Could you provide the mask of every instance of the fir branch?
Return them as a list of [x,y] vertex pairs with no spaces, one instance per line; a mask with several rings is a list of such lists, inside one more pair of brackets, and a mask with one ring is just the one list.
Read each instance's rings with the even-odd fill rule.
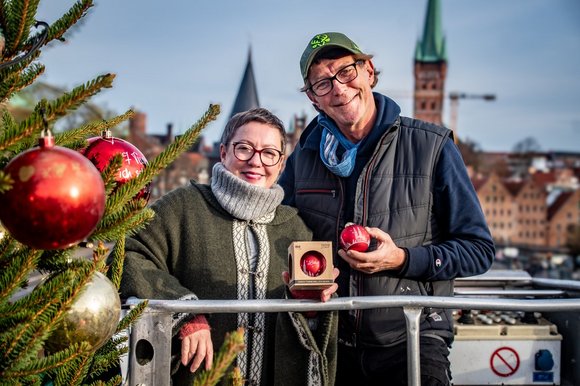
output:
[[120,386],[122,383],[122,377],[121,375],[117,375],[107,381],[98,380],[94,382],[88,384],[88,386]]
[[44,65],[37,63],[32,63],[32,61],[37,58],[33,56],[30,59],[30,63],[23,63],[27,66],[23,68],[12,87],[13,92],[18,92],[30,85],[43,73],[45,69]]
[[[9,254],[16,248],[18,247],[18,242],[14,239],[8,234],[5,234],[4,237],[0,238],[0,267],[4,266],[5,262],[9,261],[11,257]],[[0,173],[1,175],[1,170]]]
[[6,17],[5,2],[4,0],[0,0],[0,28],[5,29],[6,27]]
[[27,350],[20,350],[24,347],[30,346],[37,342],[42,342],[57,326],[58,321],[60,321],[76,298],[84,288],[85,285],[90,282],[96,269],[94,265],[86,261],[79,260],[71,262],[71,268],[52,277],[43,285],[53,286],[59,289],[56,293],[57,297],[50,299],[45,299],[46,303],[35,312],[29,323],[16,327],[13,332],[14,339],[8,342],[0,342],[0,368],[2,368],[2,363],[17,363],[19,359],[27,355]]
[[[0,194],[4,193],[11,189],[14,183],[14,181],[8,173],[7,175],[4,171],[0,170]],[[0,165],[0,167],[4,166],[5,165]]]
[[71,259],[71,252],[73,252],[73,247],[68,249],[58,250],[45,250],[42,252],[42,256],[38,264],[37,269],[44,272],[51,272],[62,271],[69,267],[69,263]]
[[92,80],[84,84],[77,87],[53,101],[47,106],[46,117],[49,121],[54,118],[63,116],[69,110],[73,110],[99,92],[104,88],[111,88],[115,75],[113,74],[105,74],[99,76]]
[[34,19],[38,6],[39,0],[23,0],[19,1],[14,1],[6,3],[6,28],[4,33],[6,41],[5,46],[6,52],[12,55],[17,52],[29,35],[30,29],[35,23]]
[[0,77],[2,78],[2,82],[0,84],[0,101],[4,101],[8,100],[14,92],[18,91],[17,86],[19,78],[19,74],[18,71],[11,71],[11,68],[5,69],[0,70]]
[[15,291],[23,285],[26,281],[31,272],[33,271],[41,255],[41,251],[27,248],[22,248],[22,249],[12,251],[9,255],[8,265],[2,268],[2,274],[0,277],[0,304],[6,302]]
[[128,349],[126,345],[118,350],[116,346],[108,346],[106,351],[102,351],[103,346],[98,352],[93,355],[89,370],[89,375],[85,382],[90,382],[94,380],[98,382],[98,379],[104,374],[111,370],[120,367],[121,356],[127,353]]
[[96,246],[93,250],[92,257],[93,264],[95,265],[97,271],[105,275],[106,275],[108,268],[106,264],[106,259],[109,253],[109,249],[103,242],[99,241]]
[[[80,385],[84,376],[85,378],[88,371],[87,364],[90,360],[91,355],[83,352],[84,355],[76,355],[66,366],[62,365],[53,369],[47,373],[53,381],[55,386],[65,386]],[[86,344],[89,346],[89,351],[91,350],[90,345]]]
[[241,373],[241,372],[240,368],[236,366],[237,367],[234,367],[230,374],[229,379],[231,385],[234,386],[244,386],[245,382],[245,381]]
[[131,324],[139,318],[148,304],[147,299],[134,306],[132,306],[131,310],[122,319],[119,323],[117,327],[116,334],[118,334],[129,328]]
[[10,332],[10,329],[30,319],[31,310],[21,307],[15,308],[11,303],[5,303],[0,306],[0,312],[3,316],[0,320],[0,325],[2,333],[0,333],[0,341],[8,338]]
[[[144,208],[146,204],[145,199],[129,201],[120,212],[105,216],[101,220],[96,231],[90,236],[91,240],[105,241],[104,242],[116,240],[126,235],[132,235],[145,226],[154,216],[154,212],[149,208]],[[143,210],[130,209],[135,205],[139,205]]]
[[121,154],[117,154],[111,158],[106,166],[101,173],[101,175],[105,185],[105,192],[108,201],[111,194],[117,186],[116,176],[122,166],[123,162],[123,158]]
[[13,131],[4,131],[0,137],[0,151],[5,150],[19,141],[31,135],[36,132],[40,132],[44,127],[44,118],[50,123],[55,119],[64,115],[69,110],[74,109],[104,88],[110,88],[115,75],[111,74],[107,74],[98,77],[78,87],[49,103],[45,100],[41,100],[37,105],[34,112],[27,119],[20,123],[19,127]]
[[8,370],[0,374],[0,378],[8,377],[17,378],[26,377],[32,375],[36,375],[44,373],[49,373],[53,370],[63,366],[88,355],[92,349],[91,345],[86,342],[81,342],[78,344],[73,344],[65,349],[54,354],[38,358],[37,360],[27,362],[23,365],[15,367],[13,370]]
[[151,182],[154,177],[155,177],[193,144],[198,138],[202,130],[206,127],[208,123],[216,119],[220,112],[220,105],[210,105],[208,109],[200,119],[181,136],[180,136],[149,163],[137,177],[124,184],[111,196],[107,202],[106,213],[116,212],[126,201],[137,194],[140,188]]
[[95,382],[88,385],[89,386],[120,386],[122,383],[122,375],[118,375],[105,382],[99,380]]
[[[141,179],[136,177],[129,180],[121,185],[116,186],[117,189],[114,189],[112,193],[108,198],[105,208],[105,217],[109,213],[121,211],[120,205],[125,205],[127,201],[136,196],[143,188],[149,182],[142,183]],[[139,176],[143,175],[149,166],[147,165],[143,170]],[[118,170],[118,168],[115,172],[115,175]],[[158,173],[153,176],[154,178]]]
[[13,129],[17,128],[17,124],[15,120],[12,116],[7,110],[3,110],[2,113],[2,125],[1,127],[2,131]]
[[62,37],[67,30],[76,25],[79,20],[86,15],[90,7],[94,5],[92,0],[81,0],[76,3],[60,18],[56,21],[49,27],[48,34],[46,42],[56,39],[62,40]]
[[117,347],[121,345],[125,346],[120,349],[120,355],[124,354],[124,353],[128,352],[126,345],[128,341],[128,335],[126,330],[121,333],[115,333],[112,338],[111,338],[98,349],[95,353],[95,360],[101,357],[108,356],[111,351],[116,351]]
[[[0,138],[8,131],[13,131],[17,130],[18,126],[14,118],[9,114],[7,110],[2,110],[2,117],[0,129]],[[6,187],[2,184],[7,184],[5,179],[7,175],[2,172],[5,167],[11,160],[10,154],[7,152],[0,152],[0,192],[1,194]],[[1,89],[1,83],[0,86]]]
[[63,382],[54,382],[58,385],[69,386],[82,385],[83,381],[87,376],[90,368],[89,365],[92,359],[93,355],[92,354],[87,356],[79,356],[77,364],[68,371],[69,377]]
[[74,130],[68,130],[64,132],[55,134],[55,143],[61,146],[64,146],[75,149],[79,149],[82,147],[70,146],[71,144],[82,141],[85,141],[85,147],[87,138],[99,135],[104,131],[112,128],[133,117],[135,113],[133,110],[128,110],[123,114],[107,120],[97,120],[84,125]]
[[214,364],[211,369],[202,371],[199,376],[194,379],[194,386],[211,386],[216,385],[219,381],[226,373],[228,369],[239,353],[245,349],[244,338],[244,329],[240,327],[237,330],[227,334],[223,344],[218,353],[214,361]]
[[25,120],[16,127],[10,130],[6,130],[0,134],[0,151],[8,149],[18,144],[18,142],[22,140],[36,132],[40,132],[44,125],[43,117],[40,110],[47,106],[46,100],[42,99],[37,105],[34,112]]
[[0,78],[3,73],[5,80],[0,85],[0,101],[7,101],[12,95],[12,94],[20,91],[31,84],[43,73],[45,69],[44,65],[37,63],[32,63],[33,60],[37,59],[37,55],[32,55],[32,56],[16,65],[11,66],[7,69],[0,70]]
[[111,250],[110,259],[111,263],[107,275],[108,277],[117,289],[119,289],[122,276],[123,269],[125,257],[125,238],[121,237],[115,244],[112,251]]

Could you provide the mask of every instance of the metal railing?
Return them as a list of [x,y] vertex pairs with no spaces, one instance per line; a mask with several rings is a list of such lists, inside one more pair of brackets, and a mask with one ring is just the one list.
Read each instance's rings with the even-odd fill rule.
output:
[[[420,385],[420,372],[419,323],[422,310],[429,307],[451,309],[554,312],[561,311],[580,311],[580,298],[554,299],[521,299],[489,298],[490,290],[479,291],[473,290],[468,295],[474,297],[376,296],[335,298],[325,303],[311,300],[200,300],[189,301],[171,300],[150,300],[142,316],[132,325],[129,341],[129,363],[128,378],[130,386],[161,385],[169,385],[172,329],[172,315],[176,313],[192,313],[289,312],[348,310],[378,308],[403,308],[407,327],[407,351],[408,385],[416,386]],[[576,281],[541,279],[533,279],[527,281],[534,286],[548,288],[556,288],[580,293],[580,282]],[[534,290],[517,290],[517,296],[542,296],[542,291]],[[554,296],[556,292],[547,290],[543,294],[547,296]],[[128,304],[133,306],[141,301],[133,298]]]

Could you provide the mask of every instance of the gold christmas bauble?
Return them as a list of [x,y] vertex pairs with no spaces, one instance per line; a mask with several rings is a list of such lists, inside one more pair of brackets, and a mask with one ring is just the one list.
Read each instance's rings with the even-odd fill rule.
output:
[[121,301],[117,290],[113,283],[102,273],[97,272],[86,286],[81,294],[75,300],[63,319],[59,324],[57,328],[45,343],[45,348],[50,352],[55,352],[66,348],[72,344],[84,341],[89,342],[95,351],[111,338],[116,330],[121,314]]

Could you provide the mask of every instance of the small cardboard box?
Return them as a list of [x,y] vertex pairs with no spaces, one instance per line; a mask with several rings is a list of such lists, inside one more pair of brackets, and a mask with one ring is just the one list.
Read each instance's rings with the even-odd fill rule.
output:
[[[288,247],[290,282],[288,287],[292,290],[303,290],[324,289],[332,285],[334,281],[333,276],[332,242],[328,241],[295,241]],[[311,262],[315,265],[310,264]]]

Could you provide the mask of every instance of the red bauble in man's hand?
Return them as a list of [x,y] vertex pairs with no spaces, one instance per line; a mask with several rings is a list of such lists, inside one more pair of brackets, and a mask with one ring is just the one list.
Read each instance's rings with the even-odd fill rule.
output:
[[352,250],[363,252],[367,251],[370,243],[370,236],[366,229],[362,226],[357,224],[351,223],[347,223],[344,229],[340,235],[340,244],[343,249],[347,251]]

